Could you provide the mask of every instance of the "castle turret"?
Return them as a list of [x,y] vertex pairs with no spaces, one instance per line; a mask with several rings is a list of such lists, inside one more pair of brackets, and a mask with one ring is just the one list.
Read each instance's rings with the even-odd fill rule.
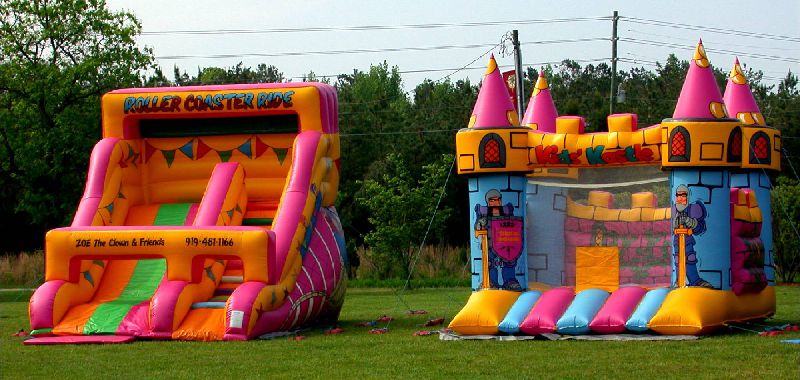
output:
[[528,172],[527,161],[527,132],[530,128],[520,127],[514,106],[508,96],[506,88],[493,55],[489,61],[467,129],[461,130],[456,137],[456,142],[458,158],[458,174],[468,174],[494,172]]
[[544,70],[541,70],[534,87],[530,100],[522,121],[522,125],[544,132],[556,133],[556,120],[558,113],[550,93],[549,85],[545,77]]
[[710,64],[707,58],[701,40],[696,48],[672,117],[662,122],[662,129],[667,131],[667,144],[662,145],[662,166],[667,167],[728,166],[739,166],[741,162],[741,146],[733,142],[737,137],[741,140],[741,130],[737,119],[728,118],[726,110]]
[[[515,126],[519,125],[518,117],[514,106],[508,96],[506,87],[493,54],[490,58],[472,115],[469,122],[468,128],[492,128],[508,126]],[[505,97],[498,96],[498,94],[505,94]]]
[[753,96],[739,62],[737,57],[731,71],[730,71],[723,100],[730,116],[738,119],[743,123],[747,125],[754,125],[765,126],[766,122]]
[[[666,141],[662,148],[662,166],[672,169],[671,180],[673,212],[673,278],[675,286],[699,286],[728,290],[737,280],[732,277],[731,258],[735,256],[730,247],[731,219],[730,192],[739,188],[770,187],[763,170],[754,171],[738,170],[757,167],[770,168],[779,158],[771,159],[776,131],[762,127],[744,125],[742,120],[728,117],[725,104],[732,105],[734,114],[747,114],[749,118],[763,120],[758,111],[740,68],[735,64],[726,94],[728,101],[724,103],[701,41],[695,51],[672,118],[664,120],[661,125]],[[769,204],[767,191],[757,198],[763,210]]]
[[459,173],[468,175],[470,207],[473,211],[470,218],[471,236],[472,286],[474,290],[487,289],[499,289],[517,291],[526,289],[528,281],[524,223],[526,179],[528,150],[527,140],[529,128],[518,126],[517,114],[509,98],[493,55],[489,61],[468,128],[458,132],[456,139]]
[[[777,131],[766,126],[766,122],[753,96],[737,57],[729,74],[724,97],[725,103],[730,115],[737,118],[744,124],[739,149],[745,148],[746,152],[743,158],[743,167],[766,168],[776,169],[779,164],[779,147],[775,146]],[[760,223],[760,239],[763,245],[764,263],[764,270],[767,280],[774,282],[773,243],[772,231],[770,182],[764,170],[752,170],[748,172],[732,174],[732,180],[731,187],[744,188],[751,188],[763,217]]]
[[692,59],[672,118],[727,118],[727,114],[723,102],[721,95],[713,74],[713,70],[708,59],[701,39],[697,45]]

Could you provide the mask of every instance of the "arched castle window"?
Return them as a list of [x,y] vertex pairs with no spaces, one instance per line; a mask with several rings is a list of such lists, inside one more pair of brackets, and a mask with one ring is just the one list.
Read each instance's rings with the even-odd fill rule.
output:
[[754,133],[750,140],[750,163],[755,163],[767,165],[771,165],[771,150],[770,137],[765,133],[761,131]]
[[488,133],[481,141],[479,147],[479,163],[481,168],[504,168],[506,160],[505,144],[502,138],[498,134],[492,133]]
[[741,162],[742,158],[742,132],[741,127],[737,126],[731,132],[728,139],[727,150],[727,162]]
[[687,129],[681,126],[676,126],[671,132],[669,138],[669,162],[688,162],[691,158],[691,142],[689,133]]

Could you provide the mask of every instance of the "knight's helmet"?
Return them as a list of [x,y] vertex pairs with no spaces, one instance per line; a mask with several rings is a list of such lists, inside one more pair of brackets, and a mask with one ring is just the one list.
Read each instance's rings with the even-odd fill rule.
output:
[[498,190],[494,189],[490,189],[492,190],[487,191],[485,195],[485,199],[488,205],[489,200],[493,198],[497,198],[502,199],[502,195],[501,194]]

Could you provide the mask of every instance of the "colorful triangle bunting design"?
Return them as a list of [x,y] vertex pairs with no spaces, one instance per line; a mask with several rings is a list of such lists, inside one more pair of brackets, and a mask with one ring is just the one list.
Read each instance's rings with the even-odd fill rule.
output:
[[92,287],[94,287],[94,280],[90,272],[90,271],[86,270],[88,271],[82,272],[84,278],[89,282]]
[[280,165],[283,165],[285,159],[287,155],[289,149],[287,148],[274,148],[273,146],[273,151],[274,151],[279,161]]
[[266,152],[270,146],[264,143],[257,137],[256,136],[256,141],[255,158],[258,158]]
[[161,152],[165,159],[168,167],[171,167],[172,163],[174,162],[176,150],[161,150]]
[[197,159],[202,159],[208,152],[212,150],[209,146],[205,144],[202,140],[198,139],[197,145],[197,149],[196,156],[197,154]]
[[247,157],[252,159],[252,154],[251,143],[250,139],[247,139],[246,142],[241,145],[237,148],[238,151],[247,156]]
[[152,156],[157,150],[156,148],[151,145],[148,141],[145,141],[145,163],[149,161]]
[[205,272],[208,277],[214,282],[216,281],[216,279],[213,273],[212,266],[210,266],[205,268]]
[[137,167],[137,163],[138,159],[141,155],[135,151],[132,145],[128,143],[129,144],[126,144],[128,148],[128,156],[125,160],[130,162],[134,167]]
[[105,219],[104,215],[103,211],[102,213],[103,208],[98,208],[95,214],[100,217],[103,226],[104,226],[108,224]]
[[229,150],[225,151],[217,151],[221,161],[224,162],[228,162],[230,159],[232,154],[232,150]]
[[193,159],[193,140],[191,140],[181,147],[179,149],[187,158],[192,159]]

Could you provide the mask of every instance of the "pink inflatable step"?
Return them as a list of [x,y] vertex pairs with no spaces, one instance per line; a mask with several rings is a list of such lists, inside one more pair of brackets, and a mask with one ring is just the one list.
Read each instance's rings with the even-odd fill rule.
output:
[[620,288],[612,293],[598,313],[589,324],[589,329],[597,333],[610,334],[621,333],[626,330],[625,323],[632,314],[641,300],[647,292],[644,288],[637,286],[629,286]]
[[573,289],[565,287],[548,290],[544,292],[519,327],[519,331],[526,334],[531,335],[546,333],[554,333],[556,330],[556,323],[571,303],[575,296]]

